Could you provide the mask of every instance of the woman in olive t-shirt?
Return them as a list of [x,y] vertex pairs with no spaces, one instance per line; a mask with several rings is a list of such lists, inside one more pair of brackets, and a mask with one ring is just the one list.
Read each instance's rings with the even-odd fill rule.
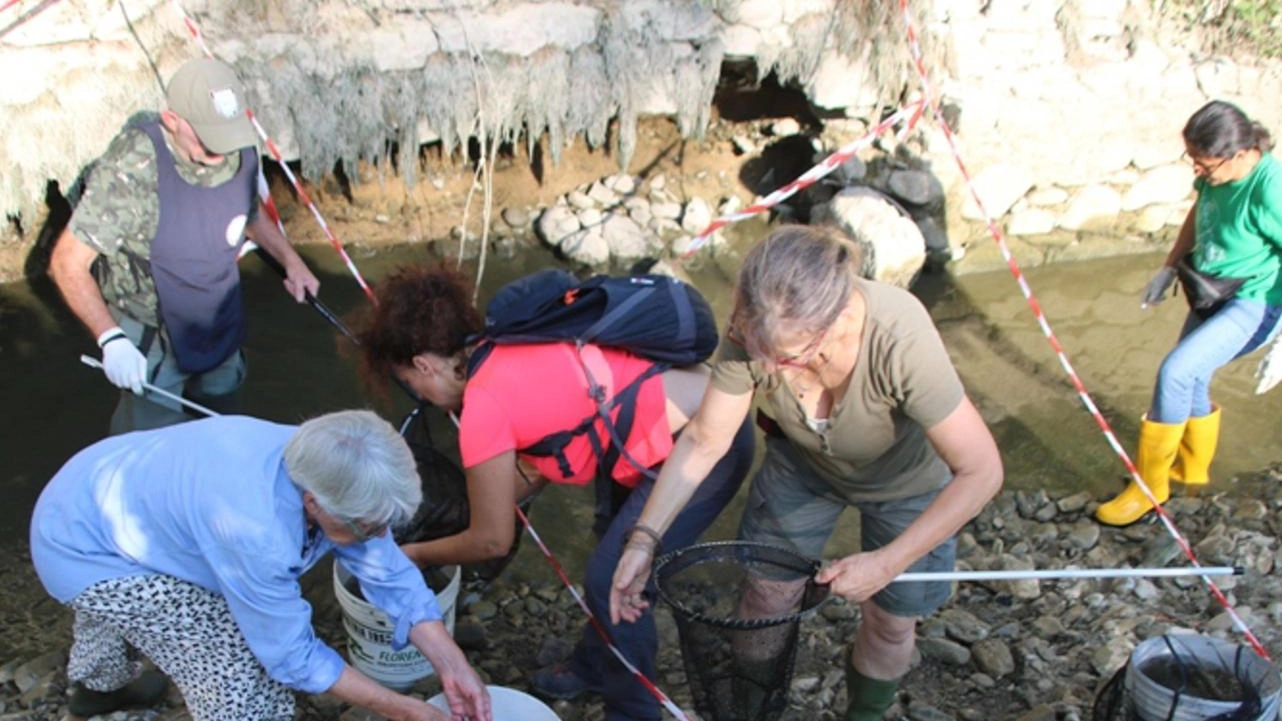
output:
[[[728,337],[714,367],[712,383],[662,471],[616,571],[610,606],[613,619],[634,619],[647,604],[641,595],[655,549],[644,538],[662,532],[724,452],[758,392],[777,429],[767,433],[767,457],[753,481],[740,529],[740,538],[785,546],[809,557],[818,557],[844,508],[856,507],[861,515],[861,551],[829,563],[814,579],[861,606],[862,621],[847,659],[848,720],[881,719],[910,663],[917,618],[935,611],[950,595],[949,583],[891,583],[901,572],[952,570],[956,533],[1002,486],[1002,463],[990,432],[966,395],[925,308],[906,290],[859,278],[859,250],[831,230],[789,225],[771,234],[750,252],[739,275]],[[786,615],[795,608],[807,579],[784,580],[753,578],[743,593],[739,613],[750,618]]]

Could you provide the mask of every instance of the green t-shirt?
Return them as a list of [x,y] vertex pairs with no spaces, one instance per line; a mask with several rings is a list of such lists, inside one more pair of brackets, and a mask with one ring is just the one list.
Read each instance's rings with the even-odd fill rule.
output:
[[1225,277],[1250,278],[1237,293],[1237,297],[1282,305],[1282,172],[1282,167],[1272,155],[1265,153],[1250,174],[1240,180],[1213,186],[1200,177],[1194,184],[1198,194],[1196,205],[1196,230],[1192,264],[1202,272]]
[[[150,258],[150,247],[159,223],[157,155],[150,139],[140,128],[128,127],[114,138],[107,150],[93,165],[69,226],[75,236],[100,254],[94,269],[103,297],[109,307],[147,325],[159,326],[155,287],[150,275],[136,266],[130,256],[146,260]],[[215,187],[233,178],[239,170],[240,153],[229,153],[225,161],[213,167],[182,159],[170,145],[179,177],[193,185]]]
[[828,422],[816,430],[809,425],[801,405],[783,375],[767,373],[762,362],[750,360],[741,346],[725,340],[719,350],[711,381],[718,390],[735,395],[761,390],[767,411],[815,472],[850,502],[873,502],[912,497],[944,487],[952,475],[925,435],[925,430],[942,421],[960,405],[965,391],[926,309],[909,291],[866,279],[855,286],[866,302],[865,325],[858,357],[844,399],[832,409]]

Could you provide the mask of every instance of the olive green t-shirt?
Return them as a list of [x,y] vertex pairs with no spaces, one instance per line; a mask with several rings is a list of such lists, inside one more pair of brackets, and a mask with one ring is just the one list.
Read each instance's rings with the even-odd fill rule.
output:
[[1203,177],[1196,180],[1197,202],[1195,244],[1193,250],[1194,266],[1202,272],[1225,277],[1250,278],[1236,293],[1237,297],[1282,305],[1282,165],[1266,152],[1247,177],[1219,185],[1209,185]]
[[[149,260],[151,244],[159,224],[159,209],[157,155],[151,140],[143,130],[131,125],[115,137],[106,151],[94,164],[69,225],[71,232],[81,241],[99,253],[94,270],[103,297],[108,306],[146,325],[159,326],[155,287],[149,273],[135,264],[134,259]],[[233,178],[240,169],[240,153],[229,153],[225,162],[210,166],[184,159],[171,145],[169,149],[180,177],[191,185],[215,187]]]
[[849,502],[875,502],[912,497],[941,488],[951,480],[951,472],[928,441],[924,431],[950,415],[962,401],[965,391],[926,309],[910,292],[887,284],[863,280],[856,287],[866,301],[866,317],[858,358],[844,399],[832,409],[827,425],[818,431],[808,425],[802,408],[784,376],[768,373],[761,361],[750,360],[742,347],[725,339],[717,355],[711,382],[716,389],[736,396],[760,389],[765,408],[810,466]]

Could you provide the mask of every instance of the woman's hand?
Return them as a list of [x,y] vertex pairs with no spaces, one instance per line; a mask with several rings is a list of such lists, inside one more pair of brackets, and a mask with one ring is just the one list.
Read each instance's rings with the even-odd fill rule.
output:
[[878,551],[863,553],[857,553],[832,562],[817,573],[815,579],[819,584],[830,584],[832,592],[854,603],[859,603],[868,599],[888,585],[901,571],[894,566]]
[[471,666],[465,665],[463,667],[441,674],[443,691],[454,719],[464,719],[468,721],[492,721],[491,702],[489,693],[480,677]]
[[441,621],[416,623],[410,630],[410,639],[413,644],[433,666],[441,680],[443,692],[454,719],[465,719],[469,721],[492,721],[491,700],[484,683],[452,638]]
[[1155,305],[1163,301],[1176,278],[1176,270],[1169,266],[1163,266],[1153,277],[1147,285],[1142,296],[1141,308],[1146,308],[1150,305]]
[[611,587],[609,603],[611,622],[617,625],[623,620],[634,623],[650,605],[643,596],[654,557],[654,546],[645,544],[637,533],[637,540],[629,539],[616,568]]

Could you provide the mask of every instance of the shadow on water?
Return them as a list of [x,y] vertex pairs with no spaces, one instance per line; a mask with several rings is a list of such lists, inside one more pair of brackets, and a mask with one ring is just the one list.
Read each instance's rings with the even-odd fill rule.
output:
[[[966,387],[994,431],[1006,463],[1008,489],[1085,490],[1102,497],[1120,485],[1124,470],[1072,388],[1008,273],[955,277],[942,273],[926,274],[914,289],[932,312]],[[0,512],[0,544],[22,543],[33,502],[49,476],[77,450],[103,436],[116,393],[99,373],[80,364],[79,354],[96,352],[91,339],[66,309],[52,284],[42,275],[29,282],[0,286],[0,406],[0,445],[7,502]],[[1139,311],[1136,296],[1157,258],[1133,257],[1032,269],[1027,275],[1071,360],[1129,453],[1139,418],[1147,403],[1154,371],[1173,342],[1184,314],[1180,298],[1150,311]],[[319,413],[349,407],[373,407],[395,423],[411,408],[410,401],[393,387],[385,398],[375,398],[357,380],[354,360],[342,351],[338,334],[317,312],[286,297],[278,278],[257,258],[249,258],[242,265],[250,326],[246,350],[250,371],[241,402],[245,413],[290,424]],[[1228,482],[1231,477],[1278,461],[1277,419],[1282,416],[1282,392],[1260,397],[1251,394],[1255,356],[1220,371],[1212,391],[1224,408],[1224,436],[1214,469],[1214,490],[1251,491]],[[552,487],[534,504],[531,520],[575,580],[591,546],[591,488]],[[322,281],[321,300],[347,320],[369,303],[329,248],[310,245],[303,252]],[[691,276],[723,319],[731,301],[726,269],[736,266],[732,246],[727,255],[689,264]],[[488,265],[482,303],[502,283],[556,261],[544,252],[532,251]],[[372,284],[403,263],[432,261],[423,245],[395,247],[355,260]],[[534,543],[526,543],[508,572],[520,577],[550,580],[551,573]],[[857,548],[857,524],[852,513],[841,525],[824,554],[832,558]],[[441,450],[458,458],[453,430],[443,413],[432,411],[433,436]],[[741,493],[707,536],[726,539],[735,533],[745,494]]]

